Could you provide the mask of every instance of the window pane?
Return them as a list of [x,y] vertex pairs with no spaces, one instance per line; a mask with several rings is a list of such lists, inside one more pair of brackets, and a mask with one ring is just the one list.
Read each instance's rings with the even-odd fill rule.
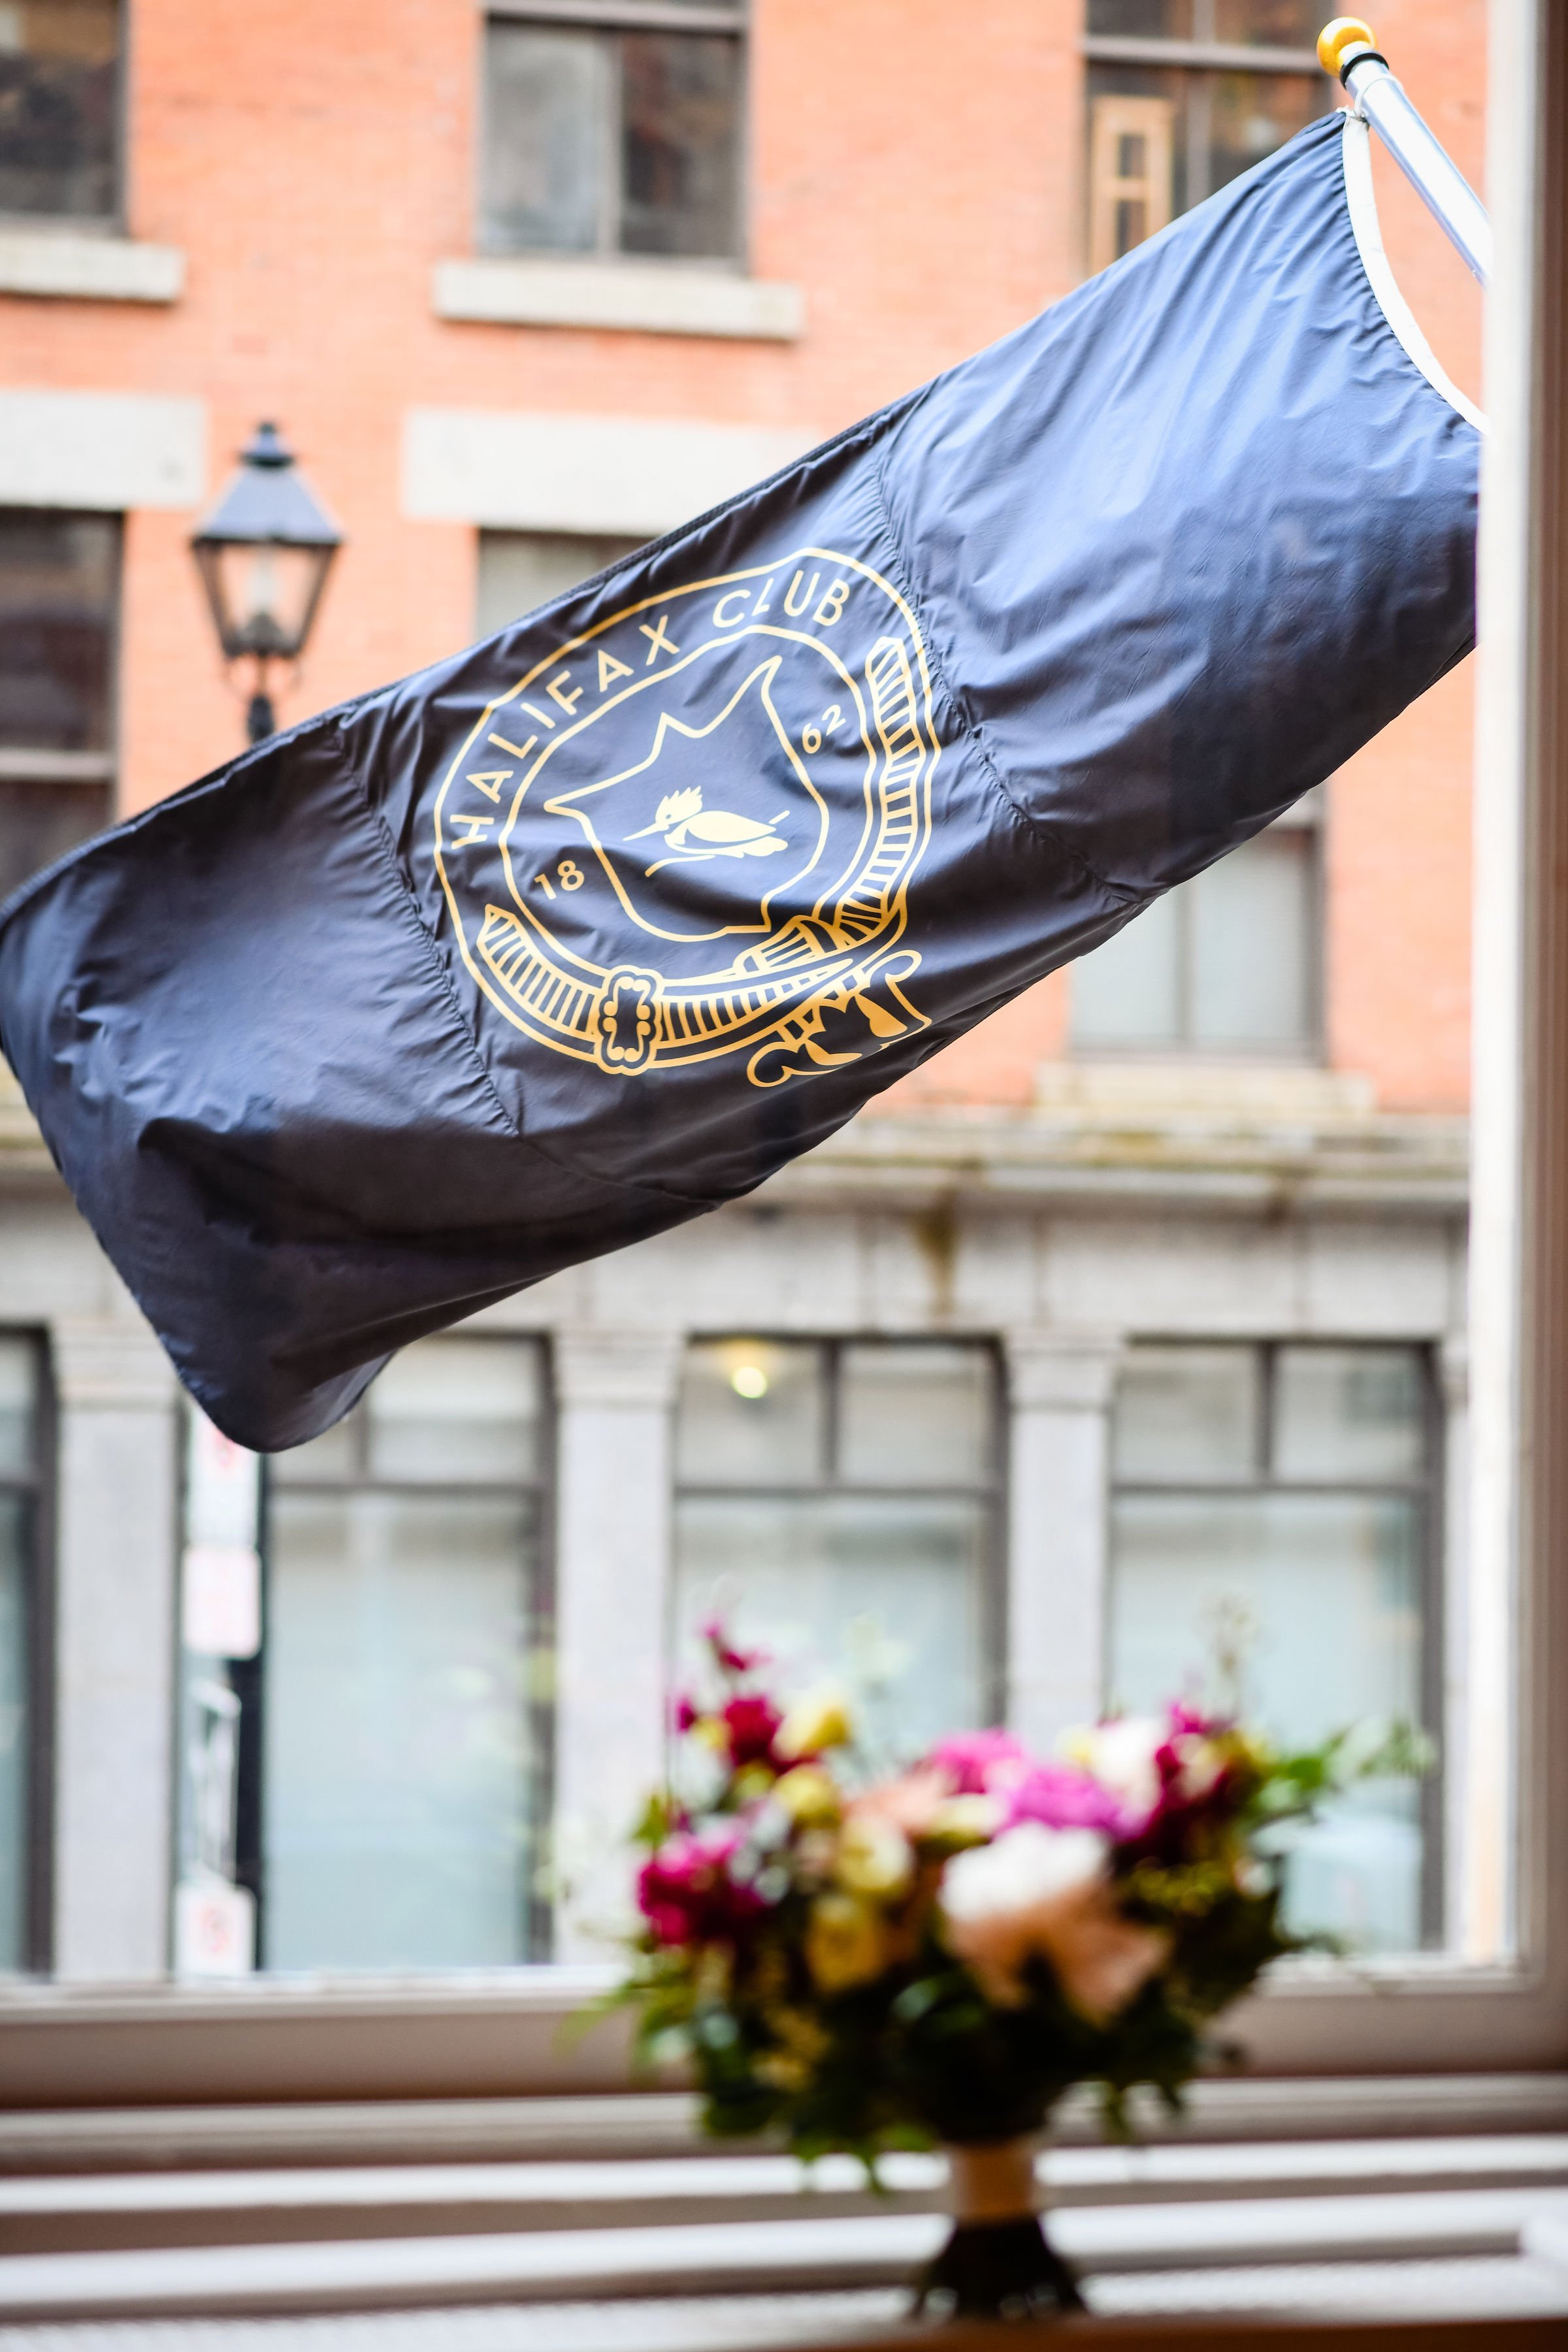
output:
[[1326,20],[1322,8],[1312,0],[1215,0],[1215,36],[1220,42],[1314,48],[1320,26]]
[[568,534],[485,531],[479,534],[476,630],[480,638],[495,633],[635,550],[640,543],[636,539]]
[[1194,91],[1194,106],[1207,109],[1209,158],[1206,193],[1213,193],[1284,143],[1332,104],[1332,88],[1322,75],[1287,76],[1247,72],[1193,79],[1209,81],[1207,94]]
[[521,1483],[540,1475],[542,1403],[540,1357],[533,1344],[477,1339],[433,1339],[414,1344],[394,1358],[374,1382],[363,1403],[368,1423],[368,1475],[376,1479],[436,1483]]
[[714,1614],[770,1652],[785,1684],[797,1688],[830,1674],[874,1689],[868,1705],[872,1739],[900,1756],[912,1755],[954,1727],[981,1720],[984,1711],[981,1648],[987,1516],[980,1505],[929,1499],[918,1506],[867,1497],[687,1498],[677,1514],[677,1657],[684,1673],[695,1659],[697,1629]]
[[733,39],[691,34],[627,33],[622,37],[623,183],[620,245],[628,253],[671,256],[726,256],[735,252],[739,106],[739,46]]
[[842,1358],[840,1476],[857,1483],[929,1486],[983,1484],[991,1474],[994,1380],[990,1358],[975,1347],[892,1343],[847,1347]]
[[536,1850],[534,1791],[542,1759],[534,1752],[530,1693],[539,1672],[532,1613],[538,1552],[536,1511],[531,1501],[374,1495],[317,1496],[286,1493],[274,1499],[265,1717],[266,1948],[270,1968],[502,1965],[524,1959]]
[[118,556],[118,528],[111,518],[0,509],[0,748],[67,751],[107,751],[110,742],[111,634]]
[[27,782],[0,778],[0,899],[78,845],[108,826],[112,816],[109,786],[51,782]]
[[785,1486],[812,1483],[826,1473],[826,1377],[822,1350],[815,1345],[739,1339],[695,1345],[687,1351],[679,1403],[677,1438],[678,1476],[687,1485]]
[[363,1428],[363,1404],[317,1438],[269,1457],[270,1482],[278,1486],[346,1479],[355,1475],[360,1464],[360,1442]]
[[24,1339],[0,1339],[0,1477],[27,1477],[33,1473],[37,1457],[37,1358],[32,1345]]
[[0,1495],[0,1970],[16,1970],[26,1964],[27,1927],[27,1844],[30,1624],[28,1608],[31,1505],[26,1497]]
[[1245,844],[1184,887],[1189,901],[1193,1044],[1221,1049],[1303,1051],[1312,1037],[1314,899],[1314,835],[1308,828],[1274,829]]
[[612,52],[604,37],[590,31],[542,30],[518,25],[491,23],[487,30],[482,241],[494,250],[593,251],[600,245],[607,159],[605,143]]
[[1414,1349],[1301,1347],[1282,1349],[1278,1360],[1274,1433],[1276,1475],[1285,1480],[1358,1482],[1412,1481],[1421,1478],[1426,1464],[1426,1388],[1421,1354]]
[[0,213],[41,214],[79,217],[111,216],[116,210],[118,7],[115,0],[5,0],[0,8]]
[[[1111,1703],[1143,1711],[1184,1692],[1216,1696],[1215,1654],[1222,1645],[1243,1646],[1242,1695],[1247,1712],[1283,1743],[1314,1742],[1337,1727],[1371,1717],[1420,1718],[1422,1637],[1420,1513],[1402,1497],[1253,1496],[1175,1498],[1121,1496],[1115,1507],[1109,1692]],[[1291,1861],[1288,1905],[1293,1925],[1335,1931],[1366,1950],[1410,1948],[1421,1941],[1422,1842],[1417,1790],[1404,1783],[1359,1790],[1299,1842]]]
[[1117,1381],[1113,1430],[1115,1477],[1125,1482],[1185,1486],[1252,1479],[1260,1470],[1260,1359],[1251,1348],[1185,1346],[1165,1349],[1145,1346],[1130,1350]]
[[1130,37],[1189,39],[1194,37],[1193,0],[1089,0],[1088,29],[1091,33]]
[[1179,960],[1181,911],[1173,892],[1155,901],[1110,940],[1073,966],[1073,1037],[1079,1047],[1168,1047],[1179,1042],[1180,998]]

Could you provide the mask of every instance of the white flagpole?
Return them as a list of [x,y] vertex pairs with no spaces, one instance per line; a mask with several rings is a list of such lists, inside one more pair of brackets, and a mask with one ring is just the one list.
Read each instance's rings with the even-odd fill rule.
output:
[[1318,39],[1318,56],[1325,70],[1337,76],[1477,278],[1484,286],[1492,266],[1492,231],[1484,206],[1412,103],[1375,45],[1372,28],[1362,20],[1340,16],[1326,26]]

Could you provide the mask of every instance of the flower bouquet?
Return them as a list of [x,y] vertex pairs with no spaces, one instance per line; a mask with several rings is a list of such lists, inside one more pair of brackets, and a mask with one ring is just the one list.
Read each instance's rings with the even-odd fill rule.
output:
[[1281,1919],[1281,1831],[1355,1777],[1420,1768],[1415,1738],[1397,1730],[1378,1741],[1344,1734],[1309,1753],[1283,1756],[1237,1722],[1177,1704],[1157,1717],[1110,1719],[1070,1735],[1045,1759],[1000,1729],[957,1735],[893,1778],[858,1769],[849,1707],[839,1696],[818,1693],[785,1709],[764,1685],[763,1655],[738,1649],[717,1624],[706,1630],[711,1687],[679,1700],[677,1769],[644,1815],[634,1966],[614,2000],[635,2009],[639,2061],[689,2066],[712,2134],[779,2134],[804,2160],[847,2149],[874,2168],[880,2152],[942,2142],[950,2151],[955,2229],[919,2287],[918,2305],[932,2311],[1021,2314],[1080,2307],[1077,2287],[1039,2222],[1034,2148],[1056,2103],[1071,2084],[1098,2084],[1110,2128],[1125,2132],[1129,2094],[1149,2085],[1173,2108],[1204,2055],[1206,2028],[1278,1957],[1303,1947]]

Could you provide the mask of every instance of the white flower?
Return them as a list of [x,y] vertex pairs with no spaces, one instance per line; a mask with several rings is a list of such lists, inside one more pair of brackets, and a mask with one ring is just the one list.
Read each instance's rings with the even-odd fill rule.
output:
[[949,1946],[973,1970],[989,1998],[1000,2006],[1019,2006],[1028,1998],[1022,1970],[1034,1957],[1047,1959],[1066,1998],[1088,2018],[1103,2024],[1121,2011],[1163,1960],[1168,1947],[1163,1936],[1128,1921],[1120,1911],[1107,1871],[1109,1843],[1099,1832],[1023,1822],[985,1845],[958,1853],[945,1865],[940,1895]]
[[1066,1757],[1084,1769],[1132,1813],[1147,1816],[1154,1811],[1163,1793],[1155,1757],[1170,1738],[1170,1727],[1163,1717],[1125,1717],[1073,1730],[1063,1737],[1059,1747]]

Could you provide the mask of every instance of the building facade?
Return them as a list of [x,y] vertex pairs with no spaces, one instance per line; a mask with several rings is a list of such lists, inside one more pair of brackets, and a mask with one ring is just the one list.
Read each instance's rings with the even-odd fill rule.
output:
[[[488,1967],[588,1953],[618,1901],[617,1840],[661,1756],[668,1689],[715,1609],[772,1642],[791,1672],[852,1677],[874,1738],[897,1750],[962,1717],[1005,1719],[1040,1741],[1100,1708],[1233,1684],[1287,1738],[1379,1713],[1424,1721],[1443,1761],[1423,1790],[1373,1790],[1326,1827],[1294,1868],[1299,1916],[1390,1950],[1454,1936],[1466,1745],[1465,1289],[1470,689],[1461,669],[1270,832],[934,1060],[745,1203],[541,1286],[401,1357],[342,1429],[262,1468],[206,1432],[60,1187],[19,1099],[0,1108],[0,1967],[92,1980],[248,1969]],[[0,12],[0,856],[8,882],[237,749],[249,677],[225,676],[186,542],[258,416],[280,422],[347,536],[284,720],[437,657],[706,506],[1021,320],[1272,148],[1338,96],[1311,61],[1312,10],[1279,0],[1008,0],[959,20],[925,0],[402,0],[388,9],[216,0],[195,35],[176,0],[18,0]],[[1378,30],[1441,137],[1479,179],[1479,0],[1393,1]],[[1385,236],[1403,289],[1456,379],[1474,390],[1474,292],[1405,189],[1380,179]]]

